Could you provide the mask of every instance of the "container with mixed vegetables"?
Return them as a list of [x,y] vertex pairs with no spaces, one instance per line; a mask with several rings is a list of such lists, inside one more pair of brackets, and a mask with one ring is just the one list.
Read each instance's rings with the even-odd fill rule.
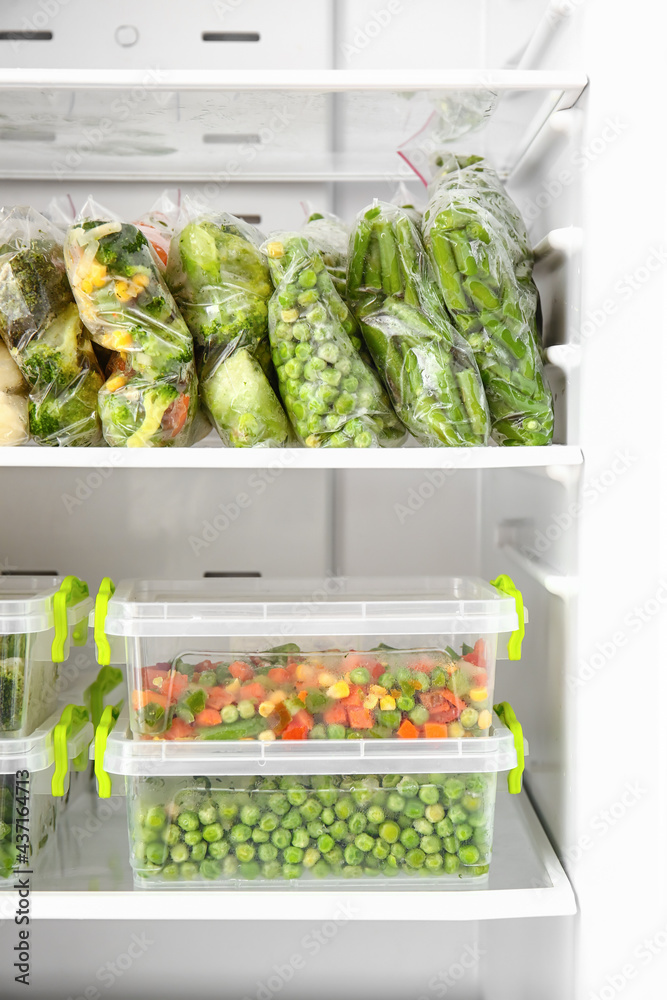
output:
[[128,779],[131,861],[138,884],[147,886],[197,882],[212,885],[222,880],[264,881],[348,879],[359,881],[392,876],[396,880],[419,878],[475,879],[488,874],[492,842],[497,773],[436,773],[341,776],[325,775],[269,777],[136,777]]
[[394,649],[384,644],[370,652],[342,651],[304,652],[294,642],[256,654],[232,653],[220,656],[185,653],[174,660],[136,669],[131,697],[131,729],[145,738],[224,740],[331,740],[373,738],[433,739],[486,735],[490,726],[497,636],[473,639],[474,645],[463,644],[458,652],[453,649]]

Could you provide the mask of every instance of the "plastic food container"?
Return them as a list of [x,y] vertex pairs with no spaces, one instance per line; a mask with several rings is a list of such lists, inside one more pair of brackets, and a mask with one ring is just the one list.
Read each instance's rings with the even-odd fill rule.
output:
[[491,584],[475,578],[378,579],[285,581],[215,579],[192,582],[124,581],[114,590],[110,579],[104,582],[96,602],[95,629],[99,663],[127,662],[131,730],[139,736],[149,738],[217,740],[336,740],[366,738],[434,739],[485,736],[491,727],[496,658],[519,658],[524,626],[523,601],[509,577],[502,576]]
[[397,739],[342,743],[221,743],[134,741],[125,717],[112,732],[112,709],[106,711],[96,733],[95,756],[100,795],[106,798],[113,788],[109,775],[124,776],[127,798],[131,862],[136,885],[143,887],[217,887],[222,882],[280,888],[288,880],[299,884],[382,881],[391,878],[394,885],[432,880],[454,886],[474,885],[488,873],[492,850],[495,797],[498,773],[509,772],[509,791],[520,792],[524,752],[522,731],[509,706],[498,705],[507,726],[497,721],[487,738],[412,741],[409,745]]
[[58,665],[68,658],[71,643],[84,646],[87,636],[87,623],[92,604],[86,584],[74,576],[64,578],[36,577],[0,577],[0,737],[24,737],[36,730],[55,709],[58,703]]
[[40,727],[28,737],[0,739],[0,881],[13,878],[14,868],[35,870],[46,855],[47,846],[53,843],[57,822],[68,786],[70,768],[85,769],[94,730],[83,707],[70,705],[55,713]]

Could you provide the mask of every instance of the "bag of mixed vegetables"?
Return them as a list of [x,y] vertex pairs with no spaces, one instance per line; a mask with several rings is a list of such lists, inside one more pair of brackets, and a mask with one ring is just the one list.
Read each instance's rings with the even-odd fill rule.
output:
[[15,208],[4,216],[0,225],[0,334],[29,387],[29,422],[31,436],[43,445],[91,446],[99,443],[101,436],[97,407],[98,395],[103,379],[88,336],[82,325],[66,275],[61,232],[43,216],[29,208]]
[[195,420],[198,407],[197,383],[191,335],[161,274],[149,242],[137,226],[114,220],[94,205],[87,204],[80,221],[70,228],[65,241],[65,258],[69,277],[82,318],[96,343],[118,355],[112,361],[111,374],[100,391],[100,413],[105,440],[112,446],[141,447],[186,446],[192,443],[199,428]]
[[208,213],[189,220],[172,239],[166,277],[195,341],[202,402],[224,443],[232,447],[281,446],[289,443],[292,436],[290,425],[272,383],[275,379],[268,338],[268,303],[272,290],[268,266],[259,248],[261,240],[256,230],[241,220],[224,213]]
[[399,418],[421,444],[431,446],[465,446],[486,444],[488,432],[488,413],[479,372],[471,351],[449,321],[438,293],[418,230],[408,211],[397,206],[376,201],[359,215],[350,242],[350,261],[348,275],[348,294],[360,323],[366,344],[385,383]]
[[405,433],[391,406],[378,375],[364,360],[352,342],[357,326],[354,317],[337,292],[321,256],[300,233],[275,234],[262,246],[269,259],[275,290],[269,304],[269,334],[283,402],[300,441],[308,447],[353,447],[396,446],[402,443]]
[[12,358],[4,342],[0,339],[0,446],[13,446],[25,443],[29,438],[29,417],[27,391],[27,385],[18,367]]
[[423,218],[423,236],[445,303],[458,329],[473,350],[483,379],[492,421],[492,437],[502,445],[546,445],[552,441],[554,420],[552,395],[544,374],[537,323],[538,293],[532,278],[533,256],[523,220],[494,171],[479,157],[458,157],[451,155],[440,159],[441,169],[429,188],[430,198]]

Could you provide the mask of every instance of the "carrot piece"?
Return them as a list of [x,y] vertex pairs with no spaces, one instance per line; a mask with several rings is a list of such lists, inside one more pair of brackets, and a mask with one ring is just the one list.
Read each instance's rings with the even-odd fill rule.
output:
[[409,719],[405,718],[401,724],[397,732],[398,736],[402,738],[413,739],[419,737],[419,732],[417,728]]
[[303,740],[307,738],[308,730],[306,726],[297,724],[294,719],[293,719],[287,727],[282,731],[282,740]]
[[292,721],[296,724],[305,727],[309,731],[314,727],[314,718],[304,709],[300,709],[293,717]]
[[136,710],[145,707],[149,704],[157,704],[166,709],[169,702],[167,696],[157,692],[135,689],[132,693],[132,707]]
[[254,673],[249,665],[241,661],[234,661],[229,667],[229,671],[232,676],[242,681],[249,681],[254,677]]
[[264,687],[259,683],[254,681],[241,687],[239,694],[239,700],[263,700],[264,696],[266,692]]
[[268,670],[268,677],[273,681],[279,684],[285,683],[291,678],[289,673],[285,668],[279,667]]
[[363,688],[359,686],[349,685],[350,689],[350,694],[341,700],[341,704],[347,707],[362,707],[363,699],[365,697]]
[[340,724],[341,725],[347,725],[347,708],[340,702],[336,702],[330,706],[324,711],[323,716],[324,722],[328,725]]
[[445,738],[448,734],[447,725],[436,722],[429,721],[424,724],[424,734],[425,738]]
[[356,729],[372,729],[374,724],[374,719],[370,712],[362,707],[357,707],[351,706],[348,710],[349,720],[350,726]]
[[377,663],[371,670],[371,674],[374,680],[376,680],[384,673],[385,669],[381,663]]
[[195,723],[196,725],[205,727],[219,725],[222,721],[220,712],[211,708],[205,708],[195,716]]
[[305,704],[308,693],[307,689],[302,689],[304,690],[299,691],[297,695],[298,698]]
[[214,686],[207,689],[206,708],[220,711],[221,708],[233,703],[234,699],[234,695],[221,686]]
[[175,716],[168,731],[162,737],[167,740],[194,738],[195,734],[193,728],[183,720]]

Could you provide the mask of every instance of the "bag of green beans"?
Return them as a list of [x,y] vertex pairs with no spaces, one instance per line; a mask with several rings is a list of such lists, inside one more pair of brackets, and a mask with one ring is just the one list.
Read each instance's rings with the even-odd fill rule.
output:
[[430,446],[466,446],[487,444],[489,419],[481,378],[471,350],[452,325],[446,313],[417,228],[409,209],[376,201],[358,215],[351,238],[348,277],[348,295],[361,326],[365,342],[384,381],[398,415],[419,443]]
[[524,222],[493,169],[481,157],[458,157],[450,154],[439,158],[439,171],[429,187],[430,199],[423,217],[423,238],[446,305],[457,328],[474,352],[481,373],[492,421],[491,434],[499,445],[545,445],[552,442],[554,418],[552,395],[544,373],[537,321],[538,293],[532,278],[533,256]]

